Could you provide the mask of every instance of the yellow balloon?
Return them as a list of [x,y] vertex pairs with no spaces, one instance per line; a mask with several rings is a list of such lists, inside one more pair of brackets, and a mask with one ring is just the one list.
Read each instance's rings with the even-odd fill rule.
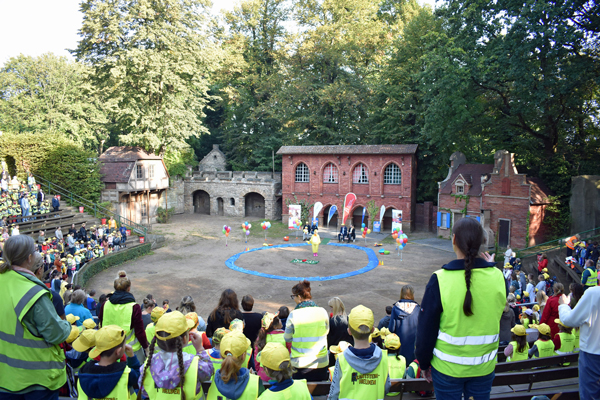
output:
[[367,234],[370,234],[371,232],[371,231],[369,228],[367,231]]

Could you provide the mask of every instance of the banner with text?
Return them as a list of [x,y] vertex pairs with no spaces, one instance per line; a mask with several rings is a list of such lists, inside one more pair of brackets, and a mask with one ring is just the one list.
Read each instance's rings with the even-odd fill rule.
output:
[[399,228],[401,232],[402,230],[402,212],[401,210],[393,209],[392,212],[392,232],[397,228]]
[[301,205],[289,205],[289,219],[288,228],[291,229],[298,229],[298,227],[302,225],[301,216]]

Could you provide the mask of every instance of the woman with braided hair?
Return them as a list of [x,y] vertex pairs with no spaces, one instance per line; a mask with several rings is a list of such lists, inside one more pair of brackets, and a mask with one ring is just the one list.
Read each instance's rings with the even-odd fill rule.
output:
[[506,289],[502,272],[495,266],[494,255],[479,252],[484,240],[484,231],[479,222],[472,218],[463,218],[454,224],[452,232],[452,245],[457,258],[444,266],[433,274],[426,288],[419,316],[415,354],[421,368],[423,377],[433,383],[437,399],[460,399],[464,393],[465,398],[489,399],[492,385],[499,341],[500,320],[506,303]]
[[[155,328],[156,332],[149,349],[149,354],[142,368],[139,382],[140,390],[138,394],[138,400],[143,397],[152,400],[156,399],[160,393],[160,399],[187,400],[197,399],[202,390],[202,381],[209,380],[214,370],[211,362],[202,345],[202,337],[196,332],[188,332],[195,324],[178,311],[173,311],[162,316],[158,321]],[[183,347],[188,343],[190,336],[196,351],[195,355],[190,354],[182,351]],[[154,353],[157,345],[161,351]]]

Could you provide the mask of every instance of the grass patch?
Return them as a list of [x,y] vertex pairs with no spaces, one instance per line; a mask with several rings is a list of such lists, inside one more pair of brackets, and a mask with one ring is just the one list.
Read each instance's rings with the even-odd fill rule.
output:
[[[260,237],[264,240],[265,235],[265,231],[261,227],[261,222],[266,221],[271,223],[271,228],[267,229],[267,240],[283,240],[283,237],[287,236],[292,237],[296,235],[295,230],[289,229],[287,223],[285,224],[278,220],[260,220],[256,221],[247,221],[252,225],[251,232],[250,236]],[[244,234],[241,227],[241,223],[239,226],[232,226],[232,231],[230,235],[234,234],[233,230],[238,230],[242,235]],[[298,235],[301,236],[302,234],[302,230],[299,230]],[[238,233],[236,231],[236,236]]]

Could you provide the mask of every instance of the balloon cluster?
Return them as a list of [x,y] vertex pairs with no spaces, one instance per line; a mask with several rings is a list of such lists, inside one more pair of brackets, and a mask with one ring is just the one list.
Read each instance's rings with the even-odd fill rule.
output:
[[297,229],[300,229],[302,226],[302,222],[298,219],[296,219],[292,221],[293,227]]
[[262,223],[261,221],[261,226],[263,230],[266,230],[270,228],[271,227],[271,223],[267,221],[263,221]]
[[222,233],[226,235],[228,237],[231,230],[231,227],[230,227],[226,225],[224,225],[222,229]]
[[406,245],[408,241],[408,239],[407,235],[403,233],[403,231],[396,227],[392,233],[392,237],[395,239],[398,246],[400,250],[404,248]]
[[242,224],[242,228],[245,232],[246,236],[248,236],[250,234],[251,224],[250,225],[247,221]]
[[371,232],[371,230],[366,227],[364,223],[362,225],[362,237],[365,238],[367,234],[370,234]]

